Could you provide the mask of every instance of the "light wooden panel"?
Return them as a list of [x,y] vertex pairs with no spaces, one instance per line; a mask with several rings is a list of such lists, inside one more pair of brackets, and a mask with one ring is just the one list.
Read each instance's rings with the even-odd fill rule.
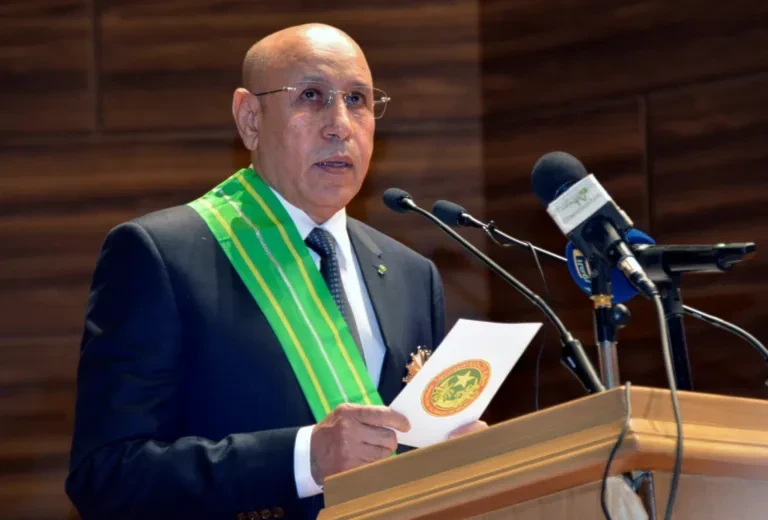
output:
[[[638,470],[670,472],[675,460],[676,428],[668,390],[632,386],[630,393],[631,411],[625,399],[625,388],[621,387],[499,424],[491,428],[336,475],[326,481],[325,488],[327,509],[320,515],[323,520],[348,518],[425,519],[461,519],[498,510],[494,518],[502,518],[503,508],[538,499],[545,512],[559,497],[552,494],[601,480],[605,463],[629,414],[629,426],[626,437],[612,464],[610,476]],[[679,397],[685,441],[682,474],[701,477],[688,479],[686,493],[681,493],[678,511],[700,511],[697,494],[714,490],[713,477],[733,480],[720,495],[711,498],[722,504],[703,518],[720,519],[727,504],[735,503],[734,497],[722,496],[729,492],[754,499],[768,488],[768,417],[764,401],[681,391]],[[745,505],[734,518],[756,518],[755,513],[762,510],[759,502]],[[585,508],[579,518],[595,518],[595,512]],[[599,505],[599,493],[592,495],[592,507]],[[543,518],[560,518],[556,511],[549,509],[550,515]],[[586,502],[576,501],[573,506],[586,506]]]
[[357,40],[365,51],[377,85],[395,100],[386,116],[388,120],[417,121],[429,118],[475,117],[478,112],[477,74],[479,47],[476,0],[411,2],[372,2],[362,5],[336,1],[312,6],[296,0],[285,2],[232,2],[225,0],[208,0],[165,2],[142,2],[109,0],[102,5],[103,50],[104,121],[108,129],[230,127],[232,91],[240,85],[240,65],[245,52],[257,40],[283,27],[310,22],[324,22],[341,27]]
[[[768,509],[768,482],[734,478],[724,478],[684,475],[679,478],[678,494],[671,520],[683,520],[692,518],[705,520],[706,519],[738,518],[742,519],[761,518]],[[671,478],[670,473],[654,473],[657,518],[663,516],[666,506]]]
[[59,131],[86,130],[92,127],[94,106],[89,92],[88,77],[92,49],[91,34],[91,18],[88,8],[89,0],[7,0],[0,4],[0,59],[0,143],[3,138],[2,133],[35,133]]
[[[472,517],[472,520],[547,520],[553,518],[564,520],[596,519],[604,516],[600,500],[602,481],[597,481],[526,502]],[[647,520],[649,517],[639,498],[631,489],[622,477],[610,477],[607,482],[606,491],[606,506],[613,520]]]

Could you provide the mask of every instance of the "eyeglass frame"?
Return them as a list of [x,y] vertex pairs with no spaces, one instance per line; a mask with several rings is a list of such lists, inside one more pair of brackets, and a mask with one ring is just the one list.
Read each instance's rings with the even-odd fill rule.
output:
[[[295,85],[291,85],[268,91],[257,93],[252,93],[253,96],[258,97],[281,92],[293,92],[298,90]],[[378,90],[380,92],[385,95],[379,100],[373,100],[374,104],[382,102],[385,102],[384,110],[379,117],[375,117],[374,113],[371,111],[371,118],[375,120],[382,119],[386,111],[386,106],[392,99],[381,89],[370,88],[374,91]],[[328,100],[323,108],[328,108],[336,98],[336,94],[342,94],[345,96],[353,93],[348,91],[340,90],[329,88],[329,95]],[[297,82],[297,84],[319,84],[331,87],[331,84],[321,81],[306,81],[304,82]]]

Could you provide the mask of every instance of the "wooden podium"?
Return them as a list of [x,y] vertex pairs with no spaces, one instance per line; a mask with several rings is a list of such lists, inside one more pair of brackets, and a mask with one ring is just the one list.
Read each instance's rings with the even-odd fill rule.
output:
[[[604,518],[600,505],[600,483],[608,456],[627,417],[624,386],[492,426],[487,430],[408,453],[332,477],[325,482],[325,508],[320,515],[321,520],[354,518],[377,519],[447,519],[468,518],[530,520],[538,519],[579,520]],[[684,436],[684,460],[673,519],[768,519],[768,402],[706,394],[679,392]],[[634,471],[650,471],[652,484],[642,501],[621,478],[610,478],[609,505],[613,518],[663,518],[674,460],[676,429],[668,390],[631,386],[631,427],[612,465],[611,475],[619,475]]]

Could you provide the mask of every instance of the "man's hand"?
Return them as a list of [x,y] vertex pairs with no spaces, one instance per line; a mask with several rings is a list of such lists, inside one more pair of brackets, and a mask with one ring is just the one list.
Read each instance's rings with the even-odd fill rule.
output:
[[402,432],[410,431],[410,425],[404,416],[384,406],[367,406],[345,403],[340,405],[330,414],[313,428],[310,446],[311,474],[316,483],[322,485],[325,479],[331,475],[388,457],[397,447],[396,433],[390,427]]
[[478,420],[474,422],[466,424],[455,429],[448,435],[448,439],[451,439],[489,428],[486,422]]

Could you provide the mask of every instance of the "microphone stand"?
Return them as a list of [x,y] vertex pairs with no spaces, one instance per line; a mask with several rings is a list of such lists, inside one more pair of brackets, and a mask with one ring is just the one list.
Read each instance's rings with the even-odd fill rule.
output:
[[680,289],[680,274],[661,279],[653,280],[657,285],[661,296],[670,338],[670,344],[677,388],[680,390],[693,391],[692,375],[683,319],[684,315],[682,297]]
[[[596,343],[599,356],[601,380],[608,390],[620,385],[617,346],[617,329],[623,327],[628,323],[630,316],[629,310],[622,304],[614,305],[612,301],[612,284],[610,274],[610,266],[597,257],[590,265],[597,266],[596,276],[592,276],[591,283],[592,299],[594,303],[594,323]],[[553,259],[565,262],[565,258],[529,243],[518,240],[498,229],[494,221],[489,221],[487,225],[466,214],[467,221],[473,227],[479,227],[498,245],[506,247],[495,239],[496,235],[517,246],[536,251],[536,253]]]
[[612,298],[612,285],[610,275],[610,266],[600,259],[595,258],[590,263],[591,268],[597,271],[592,273],[591,284],[592,299],[594,304],[594,323],[596,343],[599,355],[601,377],[604,384],[608,390],[620,385],[616,332],[616,328]]

